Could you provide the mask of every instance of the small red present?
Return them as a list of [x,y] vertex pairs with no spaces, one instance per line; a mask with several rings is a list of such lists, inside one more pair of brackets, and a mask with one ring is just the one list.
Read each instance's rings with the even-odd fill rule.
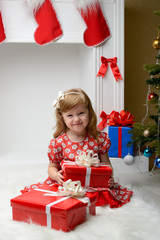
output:
[[104,188],[108,187],[108,182],[110,178],[112,173],[112,169],[107,165],[102,163],[100,163],[99,167],[90,167],[78,166],[75,162],[69,161],[64,161],[61,161],[61,167],[64,171],[63,175],[64,177],[64,181],[66,181],[69,179],[71,179],[73,181],[81,181],[81,185],[87,187],[92,187],[96,188],[99,187]]
[[51,228],[53,228],[57,230],[61,230],[65,232],[69,231],[75,228],[79,224],[85,221],[87,213],[90,213],[91,215],[95,215],[95,204],[97,199],[95,194],[88,193],[82,198],[73,198],[69,197],[59,196],[57,192],[58,188],[55,184],[51,186],[47,186],[44,188],[38,188],[11,199],[12,212],[13,216],[13,220],[22,221],[30,223],[34,223]]

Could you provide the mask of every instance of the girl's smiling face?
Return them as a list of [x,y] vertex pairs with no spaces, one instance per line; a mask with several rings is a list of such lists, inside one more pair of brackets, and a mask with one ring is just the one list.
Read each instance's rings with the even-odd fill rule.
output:
[[78,104],[71,109],[66,112],[62,112],[62,116],[64,121],[70,132],[72,132],[72,134],[76,134],[76,135],[80,134],[81,135],[86,134],[86,128],[89,122],[89,112],[85,105],[86,104]]

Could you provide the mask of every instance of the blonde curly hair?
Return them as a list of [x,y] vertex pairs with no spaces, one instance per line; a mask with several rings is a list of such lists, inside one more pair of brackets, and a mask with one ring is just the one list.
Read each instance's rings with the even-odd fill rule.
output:
[[91,102],[88,96],[83,90],[79,88],[74,88],[76,89],[70,89],[64,92],[63,94],[64,98],[59,100],[58,102],[58,106],[55,111],[56,117],[56,123],[55,127],[56,129],[53,135],[54,137],[55,138],[56,138],[61,134],[67,131],[67,127],[64,121],[63,120],[62,113],[70,110],[75,106],[78,104],[85,104],[85,105],[89,112],[89,122],[87,126],[87,133],[94,137],[94,138],[98,140],[98,136],[99,132],[97,128],[97,118],[94,110],[93,109]]

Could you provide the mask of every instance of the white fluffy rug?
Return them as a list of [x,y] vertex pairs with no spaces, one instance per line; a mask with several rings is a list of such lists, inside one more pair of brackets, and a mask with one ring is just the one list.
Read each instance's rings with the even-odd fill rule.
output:
[[78,226],[71,232],[66,233],[52,229],[22,222],[17,222],[12,220],[12,210],[10,206],[10,199],[20,194],[20,190],[26,185],[45,180],[47,177],[47,164],[39,164],[38,166],[30,165],[0,166],[0,240],[58,240],[56,239],[65,240],[99,240],[103,239],[112,240],[160,240],[160,234],[160,173],[158,172],[152,175],[148,173],[142,174],[141,173],[135,174],[125,174],[117,175],[116,179],[120,183],[132,189],[134,192],[131,202],[118,209],[111,209],[108,207],[97,207],[97,216],[90,216],[86,222]]

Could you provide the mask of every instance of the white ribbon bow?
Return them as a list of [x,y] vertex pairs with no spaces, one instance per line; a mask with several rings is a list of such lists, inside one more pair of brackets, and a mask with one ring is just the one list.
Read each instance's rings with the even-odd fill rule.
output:
[[63,183],[63,187],[61,186],[58,187],[58,191],[60,195],[74,197],[79,198],[84,197],[85,193],[86,195],[86,190],[82,187],[81,186],[81,182],[79,181],[73,181],[70,179],[64,182]]
[[82,151],[79,156],[76,157],[75,163],[79,166],[92,167],[90,166],[99,167],[100,163],[100,161],[98,157],[98,154],[93,152],[93,150],[87,150],[86,152]]
[[56,98],[53,102],[53,106],[57,108],[59,108],[60,107],[59,102],[64,99],[65,94],[61,91],[60,90],[58,94],[58,98]]

